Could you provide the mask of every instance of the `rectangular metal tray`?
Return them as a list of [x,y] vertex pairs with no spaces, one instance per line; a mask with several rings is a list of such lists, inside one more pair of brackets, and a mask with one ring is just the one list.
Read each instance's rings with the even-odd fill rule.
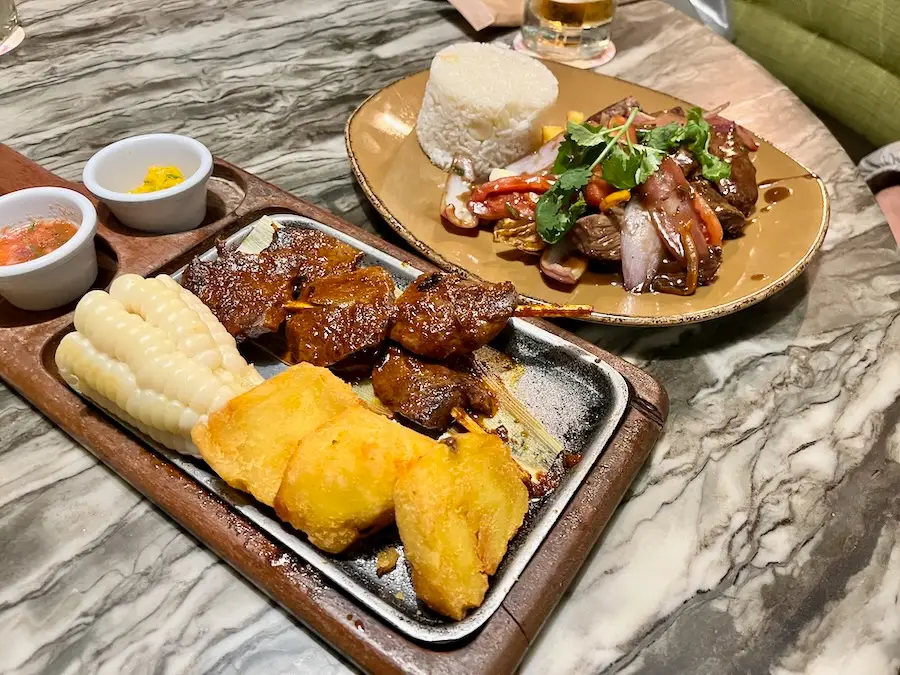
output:
[[[233,505],[247,502],[237,493],[229,504],[138,437],[81,398],[60,379],[53,357],[60,338],[72,329],[72,305],[47,312],[24,312],[0,300],[0,352],[10,357],[0,359],[0,378],[194,537],[285,609],[290,615],[364,671],[379,675],[401,672],[422,675],[499,675],[513,672],[583,564],[659,436],[667,416],[668,401],[664,388],[646,372],[548,322],[530,319],[525,322],[578,347],[622,375],[629,389],[628,408],[613,436],[501,604],[482,628],[467,637],[442,646],[408,637],[327,578],[277,538],[249,520]],[[104,265],[94,288],[105,288],[116,274],[169,274],[212,246],[216,238],[229,235],[266,214],[287,212],[311,218],[421,270],[438,271],[434,265],[217,157],[210,185],[210,208],[206,222],[194,231],[151,238],[125,229],[100,205],[95,243]],[[33,186],[55,185],[85,192],[82,186],[62,179],[0,143],[0,194]],[[579,432],[593,433],[589,415]],[[591,361],[576,351],[576,363]],[[568,448],[578,447],[573,438],[564,439]],[[534,385],[545,390],[546,380],[537,380]]]
[[[316,568],[324,576],[391,625],[416,640],[431,643],[447,643],[465,639],[481,627],[499,607],[509,591],[607,445],[627,409],[629,392],[625,378],[610,366],[575,345],[528,322],[515,319],[491,345],[525,368],[512,392],[562,445],[565,452],[580,455],[582,460],[564,472],[557,487],[545,496],[531,498],[526,521],[511,542],[506,556],[490,584],[484,603],[460,622],[439,616],[417,601],[396,529],[391,527],[356,548],[352,554],[336,556],[323,553],[308,542],[303,534],[276,519],[273,510],[230,488],[201,461],[164,449],[145,438],[158,452],[259,527]],[[421,271],[338,230],[311,219],[290,214],[270,216],[282,226],[314,228],[328,234],[364,252],[363,265],[379,265],[388,270],[401,290],[422,273]],[[288,367],[253,340],[240,345],[243,353],[265,378],[271,377]],[[376,553],[386,545],[394,545],[402,556],[395,570],[379,578],[376,572]],[[252,227],[246,226],[225,240],[230,247],[238,247]],[[215,247],[199,256],[208,262],[217,258]],[[179,281],[184,268],[171,275]]]

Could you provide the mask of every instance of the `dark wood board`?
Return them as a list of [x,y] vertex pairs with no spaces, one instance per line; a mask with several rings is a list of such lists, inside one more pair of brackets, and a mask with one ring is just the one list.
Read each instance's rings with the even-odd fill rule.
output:
[[[365,670],[373,673],[482,674],[498,675],[514,671],[534,637],[578,571],[659,436],[669,408],[665,391],[653,378],[619,358],[546,322],[535,321],[543,328],[568,339],[618,370],[629,383],[631,394],[628,411],[615,436],[496,613],[472,639],[444,647],[426,646],[400,635],[321,578],[317,571],[76,395],[56,375],[53,354],[59,338],[71,329],[73,305],[49,312],[23,312],[0,300],[0,377],[61,428],[317,634]],[[172,272],[198,253],[210,248],[218,237],[228,235],[266,213],[287,212],[313,218],[426,271],[438,268],[224,161],[216,160],[210,191],[209,217],[197,231],[152,237],[125,229],[99,204],[97,244],[102,269],[96,287],[106,287],[116,274]],[[89,195],[83,186],[63,180],[0,143],[0,194],[28,187],[47,185],[68,187]]]

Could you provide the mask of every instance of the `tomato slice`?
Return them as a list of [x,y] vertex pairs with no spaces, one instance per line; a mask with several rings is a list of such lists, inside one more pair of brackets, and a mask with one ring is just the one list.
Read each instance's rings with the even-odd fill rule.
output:
[[516,220],[530,220],[534,218],[535,207],[540,195],[534,192],[515,192],[507,194],[496,194],[477,202],[473,199],[469,203],[469,209],[481,220],[499,220],[503,218],[512,218]]
[[584,189],[584,195],[586,203],[591,207],[599,209],[604,198],[616,191],[615,188],[595,173],[587,184]]
[[[609,124],[610,128],[623,125],[628,121],[626,117],[620,115],[616,115],[610,119]],[[627,130],[627,134],[632,143],[637,143],[637,131],[633,123]]]
[[473,189],[471,196],[471,202],[481,202],[491,195],[518,192],[529,192],[542,193],[548,191],[555,182],[546,176],[535,176],[521,175],[500,178],[480,185]]

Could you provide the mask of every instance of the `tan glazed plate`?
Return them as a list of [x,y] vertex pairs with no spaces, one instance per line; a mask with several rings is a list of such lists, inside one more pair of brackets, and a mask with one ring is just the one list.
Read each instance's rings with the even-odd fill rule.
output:
[[[388,223],[420,252],[446,269],[457,269],[491,282],[511,280],[521,295],[545,302],[591,304],[595,310],[589,319],[603,323],[642,326],[673,325],[703,321],[739,311],[776,293],[799,276],[823,242],[829,219],[829,203],[823,183],[816,175],[764,140],[754,158],[761,189],[756,211],[741,238],[725,242],[718,280],[689,297],[652,293],[633,295],[621,288],[619,274],[588,271],[573,290],[547,281],[538,270],[537,259],[493,242],[490,230],[461,234],[445,227],[439,215],[441,194],[447,174],[431,164],[417,143],[414,127],[429,73],[423,71],[392,84],[366,100],[351,117],[346,128],[346,144],[355,175],[370,201]],[[651,111],[689,104],[669,96],[622,80],[547,62],[559,82],[559,97],[542,122],[563,126],[567,110],[579,110],[589,115],[630,94],[636,97],[644,110]]]

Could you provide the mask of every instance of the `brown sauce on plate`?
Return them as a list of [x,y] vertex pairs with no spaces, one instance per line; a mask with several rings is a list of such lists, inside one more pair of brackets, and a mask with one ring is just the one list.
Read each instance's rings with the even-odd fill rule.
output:
[[776,186],[766,190],[764,194],[764,198],[767,204],[774,204],[782,201],[791,196],[792,192],[790,188],[782,186]]

